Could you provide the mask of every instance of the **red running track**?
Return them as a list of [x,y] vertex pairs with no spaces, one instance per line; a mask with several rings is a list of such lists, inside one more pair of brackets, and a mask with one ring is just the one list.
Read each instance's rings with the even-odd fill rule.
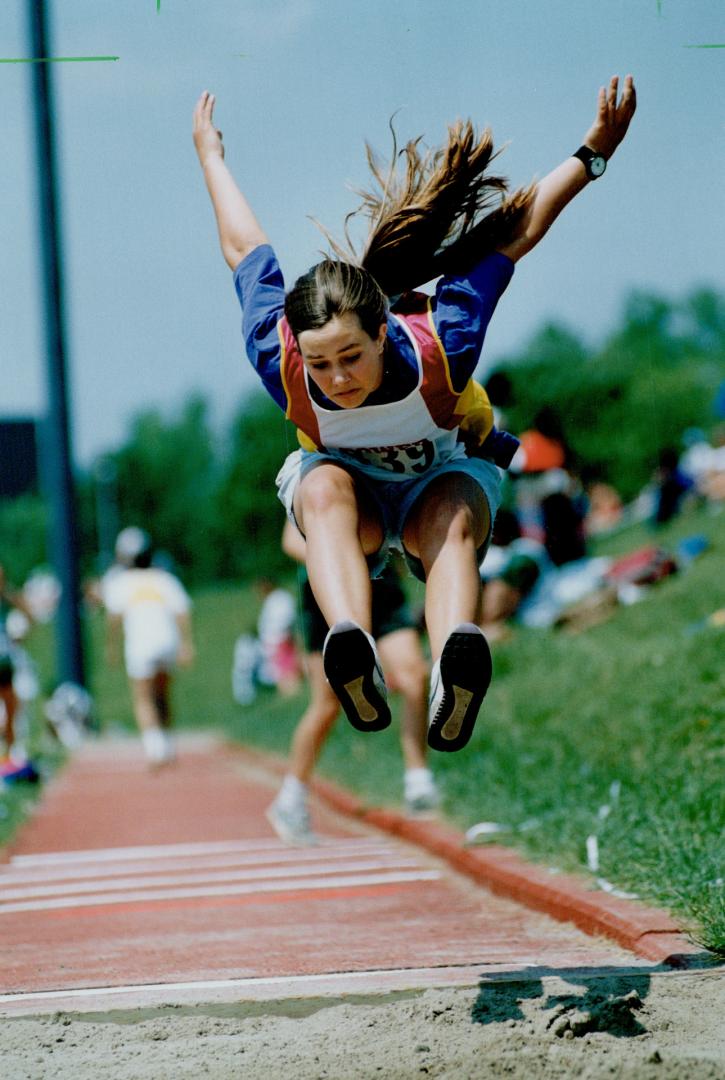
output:
[[315,805],[314,820],[323,842],[316,848],[288,848],[275,837],[263,814],[279,780],[212,737],[185,741],[177,764],[155,772],[147,770],[137,741],[96,743],[85,747],[48,786],[38,808],[0,863],[0,937],[3,942],[0,1014],[183,1000],[300,996],[448,984],[474,985],[483,975],[599,968],[632,969],[646,963],[620,947],[493,895],[418,848]]

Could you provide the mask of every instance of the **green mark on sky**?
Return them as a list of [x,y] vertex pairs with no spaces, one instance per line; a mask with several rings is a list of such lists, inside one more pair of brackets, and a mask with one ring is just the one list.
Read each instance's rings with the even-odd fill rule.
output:
[[725,43],[721,44],[710,44],[688,45],[684,46],[685,48],[696,49],[720,49],[725,48]]
[[77,57],[54,57],[32,58],[0,58],[0,63],[43,63],[66,62],[87,62],[116,61],[121,58],[118,56],[79,56]]

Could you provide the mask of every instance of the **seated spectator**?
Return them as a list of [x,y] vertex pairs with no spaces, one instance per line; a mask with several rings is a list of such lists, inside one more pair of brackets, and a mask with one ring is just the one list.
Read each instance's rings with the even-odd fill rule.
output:
[[712,502],[718,502],[725,499],[725,424],[719,424],[710,439],[699,429],[689,429],[682,435],[686,449],[679,462],[679,468],[693,480],[697,494]]
[[624,510],[621,498],[617,491],[611,485],[600,480],[593,480],[586,488],[587,508],[584,524],[586,536],[594,536],[604,534],[615,528],[622,522]]
[[543,407],[536,415],[532,428],[523,432],[520,437],[521,444],[512,461],[510,471],[516,478],[516,506],[523,535],[544,544],[550,559],[556,566],[582,558],[586,553],[584,526],[585,509],[579,485],[572,468],[572,455],[567,445],[559,417],[551,407]]
[[294,596],[287,590],[278,586],[270,579],[265,577],[258,580],[257,588],[263,600],[257,623],[257,633],[260,651],[260,661],[256,679],[263,685],[273,687],[284,695],[291,695],[299,689],[301,682],[301,663],[295,639],[295,631],[297,614]]
[[685,496],[694,489],[694,480],[679,467],[677,451],[673,448],[666,448],[660,452],[657,469],[654,478],[654,491],[655,499],[653,524],[658,527],[664,525],[675,517],[680,510]]
[[531,592],[539,578],[551,565],[545,549],[542,544],[528,537],[522,537],[516,515],[508,510],[500,510],[495,520],[491,546],[480,568],[483,587],[481,626],[489,641],[502,640],[508,633],[508,623],[515,615],[522,602]]

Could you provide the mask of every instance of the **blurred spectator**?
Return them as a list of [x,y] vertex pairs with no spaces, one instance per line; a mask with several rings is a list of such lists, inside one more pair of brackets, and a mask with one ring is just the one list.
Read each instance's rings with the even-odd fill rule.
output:
[[70,751],[80,746],[88,732],[94,730],[93,709],[93,702],[89,693],[80,685],[70,682],[63,682],[57,686],[46,702],[43,711],[52,731],[63,746]]
[[509,510],[500,509],[495,519],[491,544],[480,569],[483,586],[481,626],[490,642],[500,640],[507,635],[507,624],[515,615],[524,599],[530,594],[542,574],[552,567],[544,545],[534,539],[522,537],[516,515]]
[[513,387],[509,376],[504,370],[500,369],[491,372],[485,381],[484,386],[493,410],[495,426],[502,431],[507,427],[507,411],[513,400]]
[[25,604],[33,621],[38,623],[45,624],[51,621],[55,613],[60,597],[61,590],[59,581],[52,571],[44,567],[39,567],[31,572],[23,587],[23,596]]
[[4,567],[0,563],[0,737],[4,745],[3,757],[6,765],[9,759],[16,763],[25,753],[17,743],[17,722],[23,701],[32,698],[38,687],[34,684],[24,687],[31,693],[23,692],[22,680],[26,670],[26,659],[16,643],[25,636],[32,620],[32,614],[21,593],[11,588],[7,583]]
[[259,578],[257,588],[263,600],[257,623],[257,635],[261,654],[257,677],[261,684],[275,688],[284,695],[289,696],[299,689],[301,681],[301,665],[295,637],[296,615],[295,599],[291,592],[278,586],[269,578]]
[[683,442],[686,448],[679,462],[679,468],[693,480],[697,493],[712,502],[719,502],[725,499],[725,425],[721,424],[717,426],[710,440],[701,429],[691,428],[686,430],[683,436]]
[[121,628],[123,632],[125,664],[132,692],[134,713],[149,763],[154,766],[169,763],[176,756],[170,733],[172,725],[170,693],[172,675],[177,663],[187,664],[193,660],[194,650],[191,635],[190,600],[180,581],[167,571],[152,566],[152,541],[144,530],[130,526],[119,533],[116,544],[116,565],[102,578],[102,596],[108,615],[108,647],[111,660]]
[[559,565],[582,558],[587,553],[584,528],[585,502],[579,483],[573,471],[570,451],[565,440],[559,415],[550,407],[544,407],[537,413],[532,427],[521,434],[519,449],[513,459],[510,471],[516,478],[516,504],[522,535],[543,543],[552,562]]
[[694,489],[694,480],[679,467],[677,451],[673,448],[665,448],[659,453],[658,466],[653,479],[654,487],[654,502],[653,525],[658,526],[664,525],[675,517],[680,510],[685,496]]
[[614,487],[600,480],[593,480],[586,488],[587,509],[584,521],[585,532],[587,536],[594,536],[606,533],[615,528],[623,521],[624,507],[620,496]]
[[302,664],[295,636],[297,614],[294,596],[287,590],[277,586],[270,578],[262,577],[256,581],[256,589],[262,601],[257,621],[257,636],[247,633],[240,634],[234,644],[232,671],[232,691],[235,702],[246,706],[254,700],[259,686],[277,689],[285,696],[293,695],[300,687],[302,676]]

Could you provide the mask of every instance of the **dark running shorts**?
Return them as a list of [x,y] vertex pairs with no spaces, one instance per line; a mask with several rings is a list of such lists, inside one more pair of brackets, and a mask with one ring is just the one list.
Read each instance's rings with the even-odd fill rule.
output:
[[[372,635],[376,640],[397,630],[415,628],[416,624],[404,592],[399,582],[396,572],[387,567],[380,576],[372,579]],[[316,602],[308,581],[304,581],[302,593],[301,625],[305,649],[308,653],[321,652],[328,631],[328,627]]]
[[6,687],[12,685],[13,680],[14,668],[11,657],[6,653],[0,651],[0,687]]

